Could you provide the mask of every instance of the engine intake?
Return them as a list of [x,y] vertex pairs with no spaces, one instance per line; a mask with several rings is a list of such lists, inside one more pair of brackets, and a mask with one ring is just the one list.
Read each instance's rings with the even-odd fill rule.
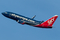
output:
[[19,23],[23,23],[24,22],[20,20],[16,21]]

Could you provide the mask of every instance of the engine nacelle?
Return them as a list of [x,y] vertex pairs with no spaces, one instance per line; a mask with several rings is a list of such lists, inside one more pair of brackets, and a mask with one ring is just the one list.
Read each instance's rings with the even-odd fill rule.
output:
[[19,20],[16,22],[23,24],[24,24],[24,22],[20,20]]

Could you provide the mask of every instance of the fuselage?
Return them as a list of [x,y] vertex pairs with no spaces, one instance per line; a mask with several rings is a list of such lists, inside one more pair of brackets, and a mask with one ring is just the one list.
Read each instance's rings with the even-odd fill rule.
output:
[[54,23],[58,17],[58,15],[56,15],[52,17],[44,22],[45,21],[40,21],[34,20],[35,15],[33,18],[29,18],[25,16],[20,15],[12,12],[3,12],[2,14],[6,17],[7,17],[16,21],[21,24],[26,24],[37,27],[46,28],[52,28],[52,27]]
[[42,23],[42,21],[38,21],[27,17],[21,15],[11,12],[4,12],[2,13],[4,16],[17,21],[18,23],[31,25],[33,26],[38,25]]

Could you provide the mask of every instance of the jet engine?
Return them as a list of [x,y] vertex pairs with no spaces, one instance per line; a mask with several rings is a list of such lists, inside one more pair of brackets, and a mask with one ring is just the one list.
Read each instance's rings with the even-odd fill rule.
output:
[[24,24],[24,22],[20,20],[19,20],[16,22],[23,24]]

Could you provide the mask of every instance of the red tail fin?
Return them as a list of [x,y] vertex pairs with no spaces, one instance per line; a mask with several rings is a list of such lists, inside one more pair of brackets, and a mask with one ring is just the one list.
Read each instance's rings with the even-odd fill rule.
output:
[[45,24],[52,27],[53,24],[56,20],[58,16],[59,15],[56,15],[46,21],[41,24]]
[[38,27],[48,28],[52,28],[53,23],[55,22],[58,16],[59,15],[56,15],[54,16],[41,24],[37,25],[34,26]]

